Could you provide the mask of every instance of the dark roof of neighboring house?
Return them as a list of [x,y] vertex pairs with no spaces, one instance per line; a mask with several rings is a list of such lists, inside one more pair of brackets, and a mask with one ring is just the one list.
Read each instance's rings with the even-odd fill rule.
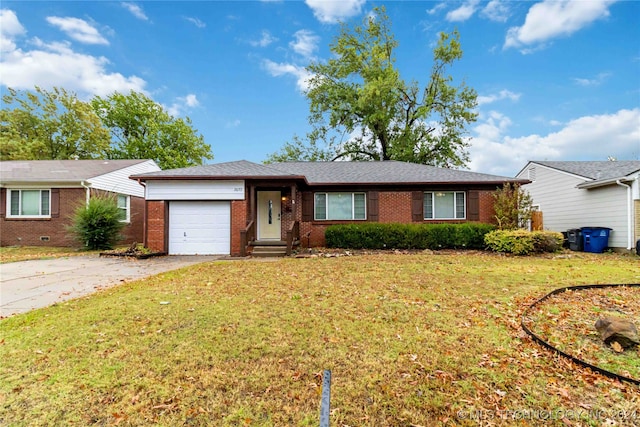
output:
[[348,162],[286,162],[263,165],[242,160],[240,161],[154,172],[132,176],[133,179],[151,180],[156,179],[234,179],[268,178],[279,179],[302,179],[311,185],[379,184],[458,183],[478,183],[489,184],[509,182],[530,182],[525,180],[452,169],[396,161]]
[[4,161],[0,162],[0,182],[4,183],[13,182],[78,182],[122,169],[130,166],[149,161],[147,160],[21,160],[19,161]]
[[534,163],[576,175],[592,180],[607,180],[625,177],[634,173],[640,171],[640,161],[530,161]]

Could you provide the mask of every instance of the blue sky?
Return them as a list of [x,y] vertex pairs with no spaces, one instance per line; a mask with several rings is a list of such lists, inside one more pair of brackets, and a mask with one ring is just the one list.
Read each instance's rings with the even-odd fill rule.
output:
[[260,162],[297,134],[302,136],[309,130],[307,101],[303,93],[308,75],[304,67],[311,61],[329,58],[329,46],[339,29],[339,23],[360,24],[375,6],[385,5],[399,46],[396,52],[397,64],[403,79],[426,83],[432,63],[432,50],[440,31],[459,30],[464,56],[451,70],[455,85],[463,80],[479,93],[478,121],[468,128],[471,141],[469,170],[513,177],[529,160],[606,160],[610,155],[620,160],[640,160],[640,2],[605,0],[549,1],[401,1],[373,2],[362,0],[253,1],[37,2],[4,0],[0,6],[0,89],[24,89],[62,87],[77,93],[82,98],[132,90],[143,91],[177,116],[188,116],[213,150],[215,163],[243,159]]

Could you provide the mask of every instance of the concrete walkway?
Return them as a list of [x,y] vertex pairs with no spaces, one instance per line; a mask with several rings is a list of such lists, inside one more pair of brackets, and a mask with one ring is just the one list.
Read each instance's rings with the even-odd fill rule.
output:
[[86,295],[99,290],[125,282],[200,263],[226,258],[221,256],[169,256],[140,260],[116,257],[100,257],[96,255],[68,257],[44,260],[37,260],[0,264],[0,317],[5,317]]

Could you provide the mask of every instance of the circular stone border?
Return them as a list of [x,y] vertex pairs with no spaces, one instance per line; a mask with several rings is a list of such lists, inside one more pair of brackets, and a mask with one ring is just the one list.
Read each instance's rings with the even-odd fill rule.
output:
[[538,336],[527,327],[525,323],[525,319],[531,310],[536,306],[552,296],[570,290],[579,290],[618,287],[640,287],[640,284],[600,284],[573,286],[565,287],[554,290],[536,301],[527,308],[524,312],[521,319],[521,326],[526,333],[536,342],[546,348],[572,361],[577,364],[590,369],[610,378],[635,384],[640,386],[640,380],[627,377],[604,369],[572,356],[553,346]]

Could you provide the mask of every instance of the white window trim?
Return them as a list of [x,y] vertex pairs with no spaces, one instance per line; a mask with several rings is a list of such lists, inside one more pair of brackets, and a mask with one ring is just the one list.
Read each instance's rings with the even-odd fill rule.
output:
[[[116,203],[118,203],[118,198],[121,197],[125,197],[126,202],[125,215],[125,219],[119,221],[126,223],[130,223],[131,200],[131,195],[122,194],[118,194],[116,199]],[[118,204],[118,209],[123,209],[119,206]]]
[[[367,217],[367,197],[365,192],[334,191],[336,192],[318,192],[314,193],[314,200],[313,211],[314,221],[366,221]],[[329,218],[329,194],[336,194],[338,193],[344,193],[351,194],[351,219],[333,219]],[[316,216],[316,194],[325,194],[325,219],[318,219]],[[355,194],[360,194],[364,195],[364,218],[355,218]]]
[[[6,217],[9,218],[30,219],[51,218],[51,203],[52,193],[50,188],[17,188],[13,189],[7,189],[6,200]],[[49,213],[45,215],[12,215],[11,205],[12,193],[16,192],[20,193],[19,200],[19,211],[21,211],[22,205],[22,191],[40,191],[40,195],[39,208],[41,211],[42,195],[42,191],[48,191],[49,195],[49,205],[48,207]]]
[[[432,207],[432,217],[428,218],[426,212],[423,212],[423,219],[428,221],[451,220],[466,220],[467,200],[467,196],[465,191],[428,191],[423,193],[425,198],[431,195],[432,201],[431,205]],[[435,218],[435,193],[443,193],[447,194],[452,192],[454,196],[453,199],[454,205],[453,207],[454,217],[450,218]],[[459,218],[455,217],[455,214],[457,210],[457,200],[456,195],[460,193],[463,194],[464,200],[464,208],[463,217]],[[423,204],[424,207],[424,201]]]

